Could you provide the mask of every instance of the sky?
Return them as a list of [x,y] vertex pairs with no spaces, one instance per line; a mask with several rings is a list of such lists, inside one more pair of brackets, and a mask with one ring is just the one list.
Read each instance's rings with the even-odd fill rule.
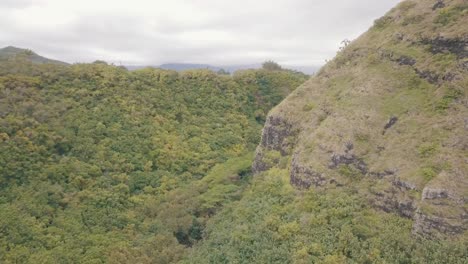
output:
[[0,47],[11,46],[30,49],[43,56],[72,63],[100,60],[122,65],[157,65],[165,63],[202,63],[216,65],[254,64],[269,60],[273,60],[283,65],[317,66],[323,64],[325,60],[333,58],[342,40],[356,38],[370,27],[375,19],[379,18],[399,2],[398,0],[213,0],[78,0],[0,0]]

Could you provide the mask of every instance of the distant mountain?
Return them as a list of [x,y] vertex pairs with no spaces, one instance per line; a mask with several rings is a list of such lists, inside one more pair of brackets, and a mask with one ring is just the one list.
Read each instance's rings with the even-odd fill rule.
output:
[[158,67],[165,69],[169,69],[179,71],[191,69],[209,69],[215,71],[224,70],[228,72],[232,73],[239,70],[252,69],[258,69],[262,67],[261,64],[253,64],[231,65],[223,65],[217,66],[206,64],[195,64],[175,63],[171,63],[167,64],[163,64]]
[[214,66],[206,64],[194,64],[176,63],[170,63],[166,64],[163,64],[159,66],[159,68],[173,70],[180,71],[194,69],[209,69],[215,71],[217,71],[221,69],[221,67]]
[[165,63],[167,64],[145,66],[141,65],[137,65],[125,66],[128,70],[135,70],[144,68],[149,67],[165,69],[169,70],[182,71],[196,69],[208,69],[216,72],[222,69],[230,73],[234,72],[238,70],[247,69],[256,69],[261,68],[261,64],[238,65],[233,65],[217,66],[206,64],[184,63]]
[[[262,67],[261,64],[255,64],[233,65],[228,65],[216,66],[208,64],[183,63],[182,63],[169,63],[156,66],[142,66],[138,65],[126,66],[125,67],[130,70],[134,70],[141,69],[147,67],[159,68],[178,71],[182,71],[194,69],[208,69],[216,72],[222,69],[228,72],[232,73],[239,70],[252,69],[258,69]],[[283,68],[285,68],[294,70],[302,72],[308,74],[312,74],[316,72],[321,66],[287,66]]]
[[63,65],[68,64],[64,62],[43,57],[28,49],[24,49],[11,46],[9,46],[4,48],[0,49],[0,60],[6,60],[22,54],[26,56],[31,62],[39,64],[51,63],[54,64],[61,64]]

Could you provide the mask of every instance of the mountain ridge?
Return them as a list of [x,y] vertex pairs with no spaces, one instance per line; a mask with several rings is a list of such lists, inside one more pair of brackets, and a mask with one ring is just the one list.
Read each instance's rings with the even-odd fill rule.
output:
[[62,61],[47,58],[39,55],[33,51],[28,49],[20,48],[12,46],[6,46],[8,47],[1,48],[0,51],[0,60],[4,60],[11,59],[18,56],[23,56],[27,59],[34,63],[39,64],[43,64],[47,63],[54,64],[66,65],[69,64]]

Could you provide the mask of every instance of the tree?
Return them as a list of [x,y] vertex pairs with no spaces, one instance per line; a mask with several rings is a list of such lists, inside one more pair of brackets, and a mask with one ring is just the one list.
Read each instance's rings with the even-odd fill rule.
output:
[[271,60],[267,60],[269,61],[265,61],[262,65],[262,68],[266,70],[273,71],[278,71],[282,70],[282,67],[277,63]]

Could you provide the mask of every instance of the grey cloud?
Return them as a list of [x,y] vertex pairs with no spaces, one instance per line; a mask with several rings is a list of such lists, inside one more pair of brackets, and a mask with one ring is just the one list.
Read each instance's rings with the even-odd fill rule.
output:
[[[96,59],[133,64],[157,64],[173,62],[187,62],[217,64],[244,64],[259,63],[263,60],[272,59],[285,64],[298,63],[305,65],[316,65],[333,56],[341,40],[354,38],[371,26],[373,20],[381,16],[399,1],[397,0],[376,1],[372,0],[334,0],[324,1],[296,0],[258,1],[253,4],[249,1],[228,2],[209,0],[198,0],[193,12],[200,12],[199,19],[186,18],[169,10],[152,15],[140,16],[131,12],[126,13],[121,11],[118,13],[93,11],[81,12],[68,11],[75,17],[70,21],[57,21],[57,27],[32,27],[18,26],[24,18],[16,17],[8,11],[18,1],[4,0],[0,2],[0,45],[15,45],[32,49],[41,54],[70,62],[85,61],[92,61]],[[24,5],[19,4],[15,6],[16,10],[31,7],[31,1],[21,1]],[[164,9],[164,2],[160,1],[159,8]]]
[[2,0],[1,4],[0,2],[0,7],[5,8],[23,8],[35,5],[40,4],[41,1],[27,0]]

